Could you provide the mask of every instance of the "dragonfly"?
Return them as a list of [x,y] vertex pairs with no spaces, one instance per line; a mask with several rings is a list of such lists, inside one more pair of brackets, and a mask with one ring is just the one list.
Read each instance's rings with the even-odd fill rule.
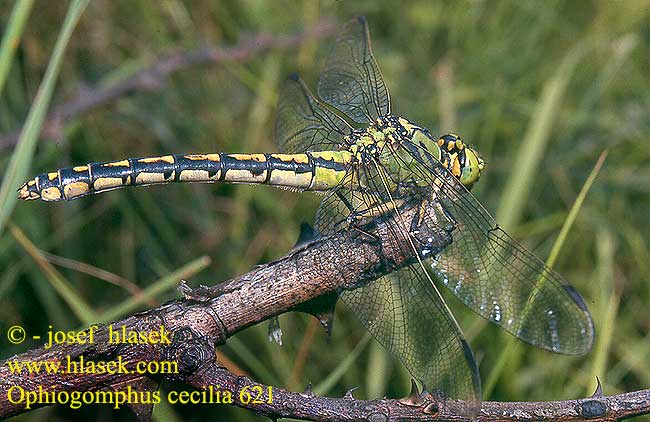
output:
[[412,375],[430,390],[446,396],[480,403],[481,395],[477,363],[459,325],[442,296],[441,289],[445,287],[473,311],[527,343],[559,354],[582,355],[591,349],[595,332],[590,314],[580,295],[560,276],[508,235],[470,192],[487,165],[477,150],[454,133],[436,137],[425,127],[392,113],[389,93],[372,51],[367,21],[361,16],[344,25],[318,81],[316,98],[298,76],[292,74],[283,85],[277,109],[275,136],[280,153],[234,154],[227,153],[181,154],[86,164],[41,174],[19,188],[19,197],[25,200],[64,201],[127,186],[163,184],[173,182],[218,182],[262,184],[302,191],[313,191],[325,194],[316,213],[314,228],[322,237],[344,230],[351,232],[381,218],[391,223],[390,236],[408,240],[400,243],[409,260],[402,266],[357,287],[339,292],[340,299],[348,305],[370,333],[402,362]]

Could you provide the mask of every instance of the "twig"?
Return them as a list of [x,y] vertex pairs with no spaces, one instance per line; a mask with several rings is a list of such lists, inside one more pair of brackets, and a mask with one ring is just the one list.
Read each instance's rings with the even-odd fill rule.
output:
[[[73,118],[105,105],[109,104],[122,97],[140,91],[161,90],[171,73],[188,68],[204,65],[217,65],[224,62],[244,62],[259,56],[260,53],[274,49],[286,49],[295,47],[310,39],[319,39],[330,36],[335,33],[335,26],[328,22],[321,22],[296,35],[280,35],[258,34],[232,47],[219,47],[207,46],[191,51],[182,50],[172,51],[157,58],[149,65],[129,76],[105,87],[80,89],[72,100],[56,105],[47,116],[41,130],[41,136],[50,139],[60,139],[63,126]],[[19,131],[0,135],[0,151],[12,146],[17,142]]]

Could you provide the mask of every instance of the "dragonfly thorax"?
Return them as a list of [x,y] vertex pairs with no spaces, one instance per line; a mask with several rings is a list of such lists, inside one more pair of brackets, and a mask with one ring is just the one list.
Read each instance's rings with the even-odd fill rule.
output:
[[[416,165],[423,165],[431,170],[441,164],[468,189],[479,179],[481,172],[484,168],[484,161],[475,150],[463,142],[459,135],[453,134],[444,135],[436,140],[428,129],[415,124],[404,118],[391,115],[386,115],[377,118],[374,122],[365,128],[353,131],[345,140],[357,163],[364,165],[373,163],[380,164],[387,174],[397,175],[405,170],[405,166]],[[413,157],[421,164],[413,163]],[[425,180],[415,181],[418,185]]]
[[437,160],[455,176],[468,189],[478,180],[485,165],[483,160],[477,151],[463,142],[459,135],[453,134],[446,134],[435,140],[429,130],[413,123],[403,117],[389,119],[389,123],[394,125],[396,134],[399,134],[402,141],[402,146],[416,156],[420,156],[424,160]]
[[390,141],[393,130],[389,128],[378,129],[375,125],[371,125],[366,128],[356,130],[346,137],[345,141],[349,145],[348,149],[354,156],[357,162],[366,162],[377,159],[380,156],[386,145]]

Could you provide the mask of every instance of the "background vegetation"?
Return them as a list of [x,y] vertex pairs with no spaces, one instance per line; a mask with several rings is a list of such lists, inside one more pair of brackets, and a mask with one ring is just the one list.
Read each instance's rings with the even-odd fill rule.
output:
[[[394,111],[441,133],[453,130],[477,147],[488,161],[487,171],[474,193],[510,232],[545,260],[597,158],[607,149],[608,156],[559,250],[555,266],[583,295],[593,315],[598,336],[594,349],[587,357],[563,357],[522,345],[449,299],[479,359],[485,395],[488,400],[546,400],[575,398],[590,395],[599,376],[606,395],[650,387],[650,220],[650,31],[647,1],[463,1],[459,2],[351,0],[343,1],[132,1],[94,0],[84,11],[65,51],[52,100],[57,105],[77,93],[120,81],[171,49],[193,49],[203,45],[234,46],[256,33],[297,33],[325,19],[339,25],[358,13],[368,17],[376,56],[392,95]],[[30,335],[44,334],[49,327],[72,329],[129,312],[129,302],[140,289],[154,289],[155,297],[138,306],[142,309],[178,296],[174,288],[181,277],[193,285],[218,283],[286,253],[297,239],[300,222],[312,220],[319,197],[261,187],[199,185],[123,190],[65,204],[17,203],[0,234],[0,335],[15,323],[26,327]],[[297,69],[313,87],[333,37],[261,53],[245,63],[187,68],[172,75],[165,85],[131,95],[67,122],[57,138],[40,137],[33,155],[28,148],[9,165],[14,148],[2,148],[0,159],[6,182],[22,165],[27,176],[73,164],[169,153],[217,151],[242,152],[275,152],[272,131],[278,89],[286,75]],[[356,397],[405,396],[410,378],[397,361],[371,340],[347,309],[340,305],[331,341],[308,316],[293,314],[281,316],[284,346],[268,342],[265,323],[237,335],[220,350],[228,365],[272,385],[302,390],[311,381],[320,393],[337,396],[358,385]],[[39,1],[30,12],[14,57],[0,55],[0,76],[5,66],[9,73],[0,94],[0,133],[8,134],[23,128],[63,25],[68,3]],[[247,411],[226,406],[179,407],[159,406],[154,413],[158,420],[251,420],[257,417]],[[15,420],[117,419],[130,413],[97,406],[74,412],[62,406],[37,410]],[[14,2],[3,2],[0,15],[3,31],[19,17],[10,18]],[[2,358],[25,350],[36,343],[13,346],[1,340]],[[14,201],[4,198],[0,214],[10,212]],[[38,114],[30,122],[38,126]]]

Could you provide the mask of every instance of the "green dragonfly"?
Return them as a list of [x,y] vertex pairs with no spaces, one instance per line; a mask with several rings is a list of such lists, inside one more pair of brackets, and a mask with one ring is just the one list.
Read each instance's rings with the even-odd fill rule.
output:
[[340,296],[377,340],[401,360],[416,380],[446,396],[480,402],[480,381],[473,355],[456,320],[441,296],[439,286],[445,286],[472,310],[529,344],[555,352],[579,355],[591,350],[594,334],[592,319],[580,295],[544,263],[505,233],[469,190],[486,166],[478,152],[453,133],[436,138],[425,128],[392,113],[389,94],[372,53],[367,22],[360,16],[345,25],[319,79],[316,99],[296,75],[289,78],[283,86],[277,110],[276,140],[283,153],[245,154],[183,154],[88,164],[39,175],[19,188],[20,199],[66,200],[131,185],[147,185],[174,182],[224,182],[272,185],[302,191],[326,192],[315,218],[315,230],[323,236],[343,230],[353,231],[380,219],[392,222],[391,235],[404,239],[403,253],[410,258],[407,264],[355,289],[340,291]]

